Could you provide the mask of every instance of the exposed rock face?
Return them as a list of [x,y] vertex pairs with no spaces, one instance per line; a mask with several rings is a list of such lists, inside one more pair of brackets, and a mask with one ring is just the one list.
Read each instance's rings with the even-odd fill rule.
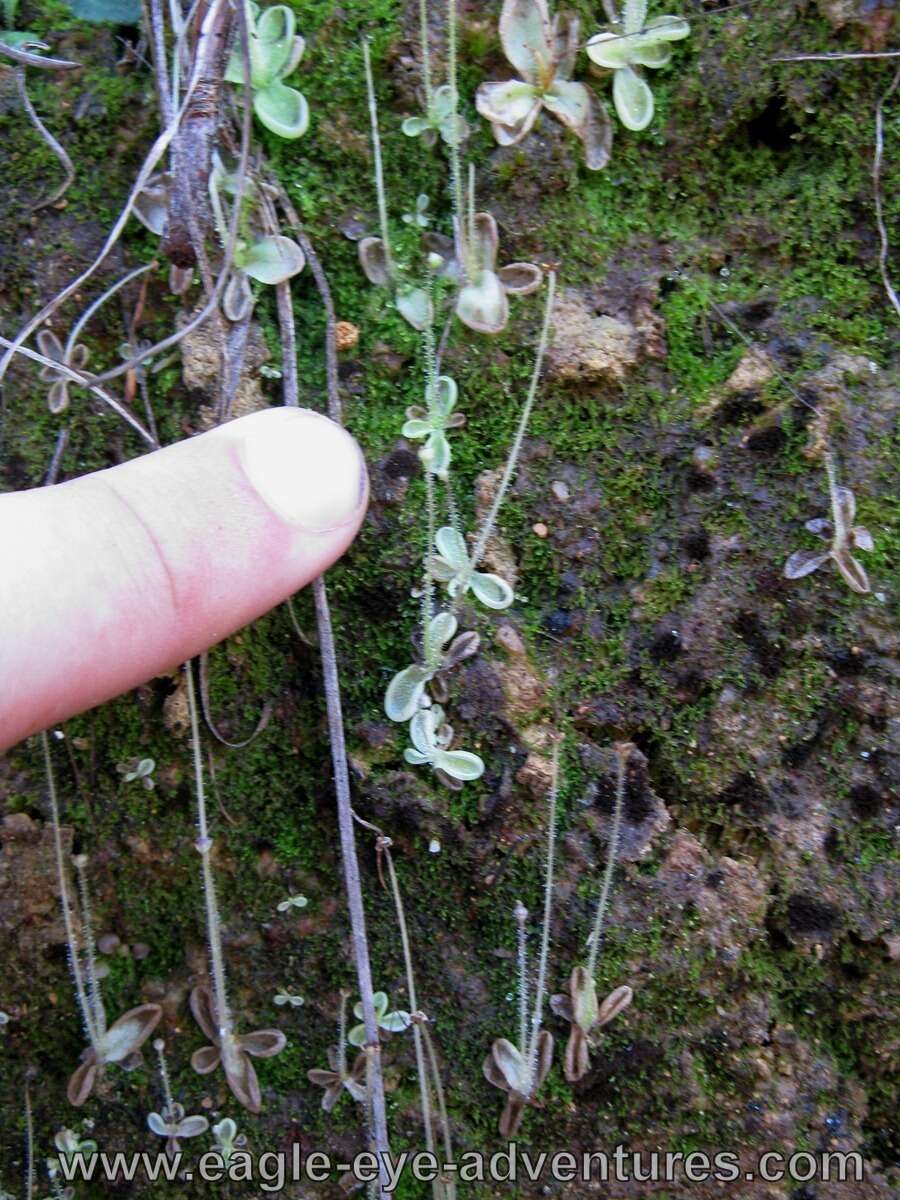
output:
[[553,339],[548,350],[548,366],[553,375],[562,380],[573,382],[619,382],[638,361],[640,340],[638,332],[633,325],[622,319],[596,314],[579,293],[569,290],[559,295],[554,308]]
[[[212,429],[218,422],[216,411],[221,363],[220,348],[212,326],[207,323],[186,336],[180,344],[183,378],[186,387],[202,393],[210,399],[201,409],[200,425],[201,429]],[[260,367],[271,358],[258,325],[251,322],[243,354],[242,371],[231,406],[230,419],[235,419],[269,407],[269,402],[263,394]]]
[[[481,565],[482,569],[498,574],[502,578],[515,590],[518,579],[518,569],[514,551],[496,527],[488,538]],[[488,515],[506,468],[502,465],[494,469],[482,472],[475,481],[475,494],[477,529]]]
[[[657,837],[669,827],[671,819],[665,805],[649,784],[647,776],[647,758],[634,748],[629,757],[626,771],[624,800],[618,859],[623,862],[636,861],[648,854]],[[617,758],[611,747],[598,747],[586,743],[579,746],[579,755],[592,780],[583,802],[593,805],[585,815],[585,822],[607,842],[608,841],[614,801]]]
[[726,390],[731,393],[757,390],[775,376],[775,367],[770,357],[764,350],[754,349],[747,352],[742,358],[724,385]]
[[[65,933],[60,906],[53,836],[50,828],[33,822],[24,812],[5,816],[0,829],[0,940],[5,944],[15,944],[37,961],[48,946],[58,946],[65,943]],[[73,839],[72,830],[64,827],[61,831],[64,854],[68,855]]]

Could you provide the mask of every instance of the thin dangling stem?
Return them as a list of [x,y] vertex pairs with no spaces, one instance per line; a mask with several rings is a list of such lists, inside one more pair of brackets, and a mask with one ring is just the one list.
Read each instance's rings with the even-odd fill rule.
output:
[[337,1032],[337,1073],[343,1079],[347,1072],[346,1041],[346,1029],[347,1025],[346,1014],[347,1002],[349,994],[345,989],[341,989],[340,996]]
[[390,838],[380,837],[378,845],[385,858],[401,941],[410,1007],[413,1019],[413,1036],[426,1146],[429,1153],[434,1153],[434,1135],[427,1072],[412,957],[404,906],[390,848]]
[[437,367],[436,346],[434,326],[434,275],[430,274],[428,282],[428,318],[423,329],[423,352],[425,361],[426,403],[429,416],[434,418],[437,399]]
[[470,271],[469,263],[470,249],[465,233],[460,147],[458,128],[457,40],[458,24],[456,0],[448,0],[448,71],[451,105],[451,125],[453,136],[449,144],[449,150],[454,228],[460,251],[460,263],[464,276],[468,278]]
[[[436,529],[436,513],[434,475],[426,467],[425,476],[426,504],[426,545],[423,564],[423,594],[422,599],[423,643],[427,643],[427,632],[434,614],[434,579],[431,567]],[[429,667],[433,664],[425,663]]]
[[32,207],[33,212],[58,202],[71,185],[75,177],[75,169],[71,159],[63,146],[50,132],[41,120],[34,107],[27,91],[24,66],[15,66],[14,75],[20,99],[26,114],[44,142],[56,157],[65,172],[64,181],[52,194]]
[[[429,465],[425,463],[426,514],[426,544],[423,563],[422,626],[423,645],[427,647],[427,634],[434,612],[434,580],[431,565],[436,527],[435,477]],[[433,423],[436,416],[438,384],[434,321],[434,278],[432,274],[429,279],[429,296],[428,319],[423,330],[423,347],[425,362],[426,390],[426,401],[428,413]]]
[[521,902],[517,902],[514,911],[517,928],[518,1003],[519,1031],[519,1048],[523,1061],[527,1055],[527,1035],[528,985],[527,948],[526,941],[526,924],[529,913]]
[[469,244],[474,246],[475,242],[475,166],[470,162],[468,174],[468,230]]
[[222,946],[220,920],[211,861],[212,842],[209,836],[206,806],[205,788],[199,728],[198,708],[193,679],[192,664],[189,660],[183,667],[190,717],[195,783],[198,833],[196,848],[200,856],[215,1011],[220,1034],[224,1038],[232,1033],[232,1019],[228,1004],[224,958]]
[[612,879],[617,859],[625,792],[627,762],[632,746],[626,743],[616,743],[617,768],[614,807],[608,842],[607,860],[591,936],[587,971],[588,979],[594,981],[601,940],[601,933],[608,902]]
[[446,492],[447,506],[451,527],[462,537],[462,525],[455,493],[452,482],[449,478],[446,481]]
[[34,1166],[34,1140],[33,1115],[29,1083],[26,1077],[24,1093],[25,1125],[25,1194],[26,1200],[33,1200],[35,1171]]
[[900,83],[900,67],[898,67],[887,89],[877,102],[875,113],[875,150],[872,173],[876,223],[880,239],[879,260],[879,269],[886,294],[898,317],[900,317],[900,300],[891,280],[889,270],[889,254],[890,248],[887,228],[884,221],[883,202],[881,184],[881,173],[884,145],[884,106],[890,99]]
[[157,1051],[159,1072],[163,1089],[165,1108],[170,1120],[174,1107],[173,1098],[165,1054],[165,1044],[162,1038],[154,1040],[154,1047]]
[[535,995],[527,1057],[528,1065],[528,1078],[533,1080],[537,1058],[538,1038],[542,1022],[548,963],[554,877],[560,745],[557,741],[553,747],[552,766],[552,781],[548,804],[547,856],[545,874],[541,941]]
[[[338,361],[336,328],[337,318],[334,302],[329,282],[315,247],[306,232],[295,208],[281,184],[273,178],[272,183],[277,192],[278,200],[305,255],[314,279],[326,315],[325,346],[326,377],[328,394],[328,411],[331,419],[342,424],[342,408],[339,391]],[[285,390],[285,403],[298,403],[296,399],[292,401],[287,398],[290,393],[286,385]],[[296,380],[293,392],[296,397]]]
[[101,995],[99,980],[97,973],[97,951],[94,930],[92,907],[86,872],[87,860],[85,855],[80,854],[73,857],[73,864],[75,868],[81,908],[81,922],[84,945],[84,964],[88,998],[91,1006],[98,1035],[102,1038],[106,1031],[106,1017]]
[[536,398],[549,338],[550,326],[555,296],[556,274],[551,271],[548,275],[548,285],[543,318],[529,390],[520,417],[517,429],[508,455],[502,478],[489,511],[483,522],[467,566],[461,574],[454,604],[455,609],[467,591],[472,574],[476,570],[495,527],[497,518],[515,473],[529,420]]
[[430,113],[432,107],[433,93],[431,78],[431,71],[427,4],[427,0],[419,0],[420,35],[421,47],[421,64],[423,88],[426,102],[426,109]]
[[350,914],[353,951],[356,966],[366,1034],[367,1076],[371,1101],[372,1133],[379,1160],[380,1187],[384,1200],[390,1200],[387,1190],[387,1156],[390,1152],[377,1020],[373,997],[374,993],[361,881],[354,834],[351,795],[343,721],[339,677],[333,631],[324,577],[319,576],[312,585],[318,627],[335,788],[344,875]]
[[152,58],[156,80],[157,99],[159,104],[162,124],[166,126],[172,121],[174,114],[174,106],[172,90],[170,85],[165,44],[165,19],[160,0],[148,0],[147,14],[151,37]]
[[836,542],[844,539],[848,532],[846,528],[841,507],[838,500],[838,487],[836,469],[832,452],[828,449],[824,455],[824,463],[828,484],[829,496],[832,513],[834,538]]
[[386,190],[385,188],[377,105],[368,39],[363,41],[362,46],[363,52],[370,120],[376,191],[381,236],[384,248],[385,264],[388,276],[394,277],[394,265],[388,226]]
[[99,1032],[96,1028],[93,1011],[89,1002],[79,955],[79,949],[72,920],[71,906],[64,866],[59,811],[56,787],[48,736],[45,730],[40,734],[48,787],[56,866],[68,953],[69,965],[86,1034],[93,1050],[99,1058],[103,1058]]
[[434,1043],[427,1025],[423,1023],[422,1032],[428,1055],[434,1089],[437,1100],[439,1118],[444,1146],[445,1163],[453,1163],[453,1153],[452,1140],[444,1092]]

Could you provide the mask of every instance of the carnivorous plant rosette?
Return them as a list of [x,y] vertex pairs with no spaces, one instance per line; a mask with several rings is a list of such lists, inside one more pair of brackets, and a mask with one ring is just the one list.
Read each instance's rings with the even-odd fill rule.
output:
[[491,213],[483,211],[471,214],[454,241],[444,235],[428,232],[423,239],[427,249],[443,261],[438,275],[456,281],[459,287],[455,310],[458,317],[466,326],[477,332],[494,334],[503,331],[509,320],[509,295],[529,295],[539,288],[543,280],[543,270],[533,263],[516,262],[497,268],[499,237],[497,222]]
[[423,651],[424,663],[414,663],[396,674],[389,685],[385,697],[384,706],[386,714],[392,721],[403,722],[410,720],[417,710],[425,705],[425,689],[441,672],[445,672],[477,653],[480,643],[477,633],[470,631],[455,636],[458,625],[456,617],[452,613],[444,611],[435,615],[425,628]]
[[[404,1010],[389,1010],[389,998],[384,991],[373,992],[373,1002],[378,1028],[390,1033],[403,1032],[412,1025],[412,1015]],[[347,1038],[349,1044],[359,1048],[366,1045],[366,1032],[364,1024],[359,1024],[350,1029]],[[354,1007],[354,1014],[358,1021],[362,1021],[363,1015],[362,1003],[358,1002]]]
[[206,987],[195,987],[190,996],[190,1007],[197,1023],[212,1044],[198,1049],[191,1057],[191,1067],[199,1074],[209,1074],[221,1065],[232,1093],[241,1104],[251,1112],[258,1113],[261,1108],[261,1093],[257,1076],[249,1057],[272,1057],[280,1053],[286,1043],[286,1036],[279,1030],[267,1029],[241,1035],[221,1026],[216,1016],[212,996]]
[[447,146],[459,145],[467,136],[468,128],[465,119],[455,111],[453,90],[448,84],[435,88],[425,115],[412,116],[403,121],[402,132],[409,137],[422,137],[424,144],[431,146],[435,144],[438,135]]
[[174,1101],[169,1105],[164,1106],[161,1112],[152,1112],[148,1114],[148,1128],[158,1136],[166,1138],[166,1154],[172,1159],[179,1151],[179,1139],[189,1139],[203,1134],[209,1129],[209,1120],[203,1115],[186,1115],[184,1106]]
[[583,966],[577,966],[571,971],[568,996],[561,994],[550,997],[551,1010],[571,1024],[570,1034],[564,1057],[564,1072],[568,1082],[577,1082],[587,1073],[590,1063],[589,1053],[591,1036],[629,1006],[633,998],[633,991],[629,986],[623,985],[613,990],[602,1003],[598,1003],[595,983]]
[[488,1082],[507,1093],[507,1101],[500,1118],[499,1131],[502,1138],[513,1138],[517,1132],[526,1106],[538,1106],[536,1095],[548,1074],[552,1061],[554,1039],[548,1031],[542,1029],[537,1036],[533,1052],[524,1053],[506,1038],[496,1039],[483,1063],[483,1073]]
[[403,436],[415,440],[423,440],[424,444],[418,454],[425,468],[445,480],[451,459],[451,451],[446,435],[447,429],[460,428],[465,424],[465,414],[453,412],[457,399],[457,386],[454,380],[448,376],[440,376],[436,379],[427,408],[412,406],[406,410],[407,420],[401,430]]
[[346,1058],[342,1047],[330,1046],[327,1051],[330,1070],[315,1068],[308,1070],[307,1077],[314,1084],[324,1089],[321,1106],[325,1112],[330,1112],[346,1090],[356,1102],[362,1103],[366,1097],[366,1055],[363,1051],[357,1055],[351,1068],[347,1069]]
[[855,496],[851,489],[837,485],[831,460],[827,463],[832,514],[832,519],[816,518],[806,522],[805,528],[831,544],[825,551],[802,549],[793,553],[785,563],[784,574],[789,579],[798,579],[812,573],[829,560],[833,560],[840,573],[852,590],[860,594],[869,594],[870,586],[866,571],[850,551],[854,549],[868,551],[874,550],[874,543],[868,528],[853,525],[856,512]]
[[[284,282],[304,269],[306,261],[304,252],[296,241],[281,234],[263,234],[254,227],[258,224],[258,193],[254,185],[246,186],[242,200],[244,223],[242,233],[234,243],[231,275],[223,296],[222,307],[227,320],[237,322],[247,319],[254,301],[250,280],[273,286]],[[215,155],[209,182],[209,195],[216,227],[224,245],[229,237],[229,215],[226,210],[226,204],[237,196],[237,176],[226,170],[220,158]]]
[[162,1017],[162,1008],[155,1004],[144,1004],[126,1012],[106,1029],[97,1028],[91,1038],[92,1044],[84,1053],[80,1064],[71,1077],[67,1089],[68,1101],[75,1107],[83,1105],[89,1097],[102,1070],[107,1064],[121,1064],[139,1049],[151,1034]]
[[[38,349],[46,358],[79,371],[84,370],[89,358],[89,351],[86,345],[80,344],[63,346],[56,334],[51,330],[44,328],[37,334]],[[38,377],[43,381],[50,383],[47,398],[48,409],[53,415],[58,415],[68,408],[70,380],[66,374],[49,365],[42,367]]]
[[477,779],[484,773],[484,763],[478,755],[465,751],[448,749],[453,739],[453,728],[444,722],[444,711],[437,705],[417,710],[410,723],[410,736],[413,746],[406,749],[403,754],[407,762],[414,765],[431,764],[440,782],[452,790],[459,790],[463,782]]
[[[309,122],[309,109],[305,96],[282,81],[297,68],[305,49],[305,39],[295,33],[295,19],[293,11],[285,5],[277,5],[262,12],[256,4],[246,4],[250,77],[254,114],[267,129],[284,139],[297,139],[306,132]],[[243,86],[244,68],[239,35],[225,72],[225,79],[230,83]]]
[[505,0],[500,18],[499,31],[505,56],[521,75],[520,79],[480,84],[476,96],[476,108],[491,124],[496,139],[502,146],[520,143],[532,129],[542,109],[546,109],[581,140],[584,146],[586,166],[592,170],[602,169],[609,162],[612,140],[612,126],[606,109],[587,86],[571,79],[578,47],[579,25],[578,19],[559,13],[551,20],[545,0]]
[[541,269],[532,263],[518,262],[496,268],[499,240],[496,220],[489,212],[475,214],[473,239],[467,249],[471,265],[458,297],[456,311],[461,321],[473,330],[489,333],[502,331],[508,320],[508,295],[530,295],[539,288],[543,278]]
[[687,21],[675,15],[660,16],[647,21],[647,0],[625,0],[622,20],[614,22],[609,29],[596,34],[587,43],[586,50],[589,57],[596,65],[614,70],[613,98],[616,111],[623,125],[633,131],[643,130],[650,124],[654,113],[654,99],[651,89],[634,67],[641,66],[656,69],[667,65],[673,53],[669,43],[689,37],[690,27]]
[[436,531],[435,544],[438,554],[432,559],[431,570],[435,580],[445,583],[450,597],[454,598],[462,591],[472,591],[476,598],[487,607],[498,610],[505,609],[511,605],[514,598],[513,590],[508,583],[496,574],[482,572],[471,569],[468,551],[463,535],[451,526],[444,526]]

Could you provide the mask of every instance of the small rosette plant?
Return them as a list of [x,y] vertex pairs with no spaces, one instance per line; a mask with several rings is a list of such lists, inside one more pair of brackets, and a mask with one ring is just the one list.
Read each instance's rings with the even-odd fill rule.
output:
[[[389,1011],[389,999],[385,992],[380,991],[373,994],[373,1004],[378,1028],[386,1032],[393,1033],[403,1032],[412,1025],[412,1017],[410,1013],[404,1010],[397,1010]],[[364,1024],[358,1024],[350,1029],[348,1036],[348,1042],[355,1047],[363,1047],[366,1043],[366,1032]],[[357,1002],[354,1007],[353,1012],[359,1022],[363,1017],[363,1009],[362,1002]]]
[[453,614],[445,611],[435,615],[425,628],[423,652],[424,664],[414,663],[395,675],[388,687],[384,705],[386,714],[392,721],[403,722],[410,720],[417,710],[427,704],[425,689],[441,672],[448,670],[477,652],[480,640],[475,632],[463,633],[455,637],[458,622]]
[[606,110],[584,83],[571,81],[579,40],[579,23],[558,13],[551,22],[546,0],[504,0],[499,27],[501,42],[505,56],[521,75],[521,79],[481,84],[476,95],[476,108],[490,123],[497,142],[504,146],[520,143],[532,129],[543,108],[575,133],[584,145],[586,167],[592,170],[602,169],[609,162],[612,140],[611,124]]
[[669,63],[672,52],[670,43],[686,38],[690,32],[688,21],[673,15],[660,16],[647,21],[647,0],[626,0],[622,20],[590,38],[585,49],[591,61],[599,66],[613,70],[613,99],[617,114],[625,127],[633,131],[643,130],[651,123],[654,112],[654,99],[650,87],[634,67],[661,68]]
[[412,765],[431,764],[440,782],[452,790],[459,790],[463,782],[477,780],[484,772],[484,763],[479,756],[471,752],[449,749],[454,733],[452,727],[445,723],[443,709],[436,704],[430,707],[419,709],[412,718],[409,728],[412,745],[404,751],[405,760]]
[[442,235],[430,232],[425,235],[425,245],[441,262],[438,275],[457,283],[456,316],[468,327],[477,332],[493,334],[501,332],[509,321],[509,295],[530,295],[541,286],[543,275],[542,269],[533,263],[515,262],[498,268],[499,236],[496,219],[487,211],[475,212],[466,228],[458,230],[455,241]]
[[411,116],[402,123],[402,132],[409,137],[422,137],[424,143],[429,146],[435,145],[438,135],[447,146],[457,146],[468,136],[468,127],[464,118],[455,111],[456,107],[452,88],[447,84],[434,89],[427,111],[424,115]]
[[[246,4],[250,76],[254,114],[265,127],[278,136],[287,139],[300,138],[309,126],[309,109],[305,96],[282,81],[297,68],[305,49],[305,40],[295,32],[295,19],[293,11],[285,5],[278,5],[261,12],[256,4]],[[244,66],[239,33],[225,72],[225,79],[232,84],[244,85]]]
[[439,528],[435,536],[435,544],[438,554],[432,559],[431,568],[435,580],[446,584],[448,593],[453,599],[462,592],[471,591],[479,601],[489,608],[499,610],[509,607],[512,603],[514,596],[511,586],[497,575],[472,570],[466,545],[462,534],[451,526]]
[[[253,184],[247,186],[242,197],[241,234],[235,241],[232,258],[232,272],[223,295],[222,305],[225,316],[232,322],[243,321],[248,317],[254,302],[250,280],[272,286],[285,282],[304,269],[306,260],[303,251],[297,242],[283,235],[257,233],[259,218],[257,209],[258,195]],[[237,177],[226,170],[217,155],[210,175],[209,192],[216,228],[224,246],[229,236],[229,215],[225,205],[238,197]]]
[[834,562],[844,580],[853,591],[859,594],[869,594],[870,585],[865,568],[853,555],[852,550],[872,551],[874,547],[873,537],[867,528],[854,524],[856,513],[856,499],[851,489],[837,485],[831,468],[829,472],[832,519],[816,518],[805,522],[805,529],[831,545],[825,550],[802,549],[793,553],[785,564],[784,573],[787,579],[798,579],[810,574],[830,560]]
[[426,469],[442,479],[446,479],[451,459],[451,451],[446,435],[447,430],[465,425],[465,415],[453,412],[457,399],[457,386],[454,380],[447,376],[439,376],[435,382],[428,407],[412,406],[406,410],[407,421],[402,428],[402,436],[414,440],[423,440],[424,444],[419,452],[419,457]]
[[192,1138],[206,1133],[209,1128],[209,1120],[203,1115],[186,1115],[184,1106],[176,1101],[163,1107],[162,1112],[149,1112],[147,1120],[149,1129],[158,1136],[166,1138],[166,1154],[172,1159],[179,1151],[179,1140]]
[[[84,370],[89,359],[89,351],[87,346],[80,344],[63,346],[56,334],[52,330],[42,329],[37,336],[38,348],[45,358],[78,371]],[[47,398],[48,410],[55,415],[62,413],[69,405],[69,388],[72,384],[67,375],[48,364],[42,368],[38,376],[42,381],[50,383]]]
[[248,315],[253,302],[250,280],[273,286],[282,283],[302,271],[305,265],[305,256],[297,243],[283,235],[268,235],[251,242],[240,239],[236,242],[233,255],[234,270],[223,295],[223,308],[230,321],[241,321]]
[[155,1004],[144,1004],[125,1013],[107,1028],[92,1029],[91,1044],[82,1054],[80,1064],[69,1080],[67,1091],[68,1102],[75,1107],[81,1107],[90,1095],[98,1078],[108,1064],[125,1065],[149,1037],[162,1017],[162,1008]]
[[570,1034],[564,1057],[564,1072],[568,1082],[578,1082],[587,1072],[590,1065],[591,1037],[631,1004],[634,993],[629,986],[623,985],[613,990],[601,1004],[598,1000],[595,982],[584,967],[578,966],[572,970],[568,985],[569,995],[562,994],[551,997],[550,1004],[553,1011],[571,1024]]
[[483,1074],[490,1083],[507,1094],[507,1102],[500,1119],[499,1132],[503,1138],[515,1138],[526,1106],[538,1106],[536,1096],[548,1074],[552,1061],[554,1042],[552,1035],[547,1030],[540,1030],[537,1036],[533,1053],[524,1053],[506,1038],[496,1039],[483,1063]]

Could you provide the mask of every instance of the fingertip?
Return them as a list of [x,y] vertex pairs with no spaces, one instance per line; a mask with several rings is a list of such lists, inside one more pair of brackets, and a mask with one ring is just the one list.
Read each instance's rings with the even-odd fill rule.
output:
[[355,531],[364,514],[368,493],[368,476],[364,458],[356,442],[342,427],[320,413],[300,408],[282,408],[263,411],[221,428],[222,436],[234,442],[245,476],[267,507],[286,523],[305,533],[326,534],[352,525]]

